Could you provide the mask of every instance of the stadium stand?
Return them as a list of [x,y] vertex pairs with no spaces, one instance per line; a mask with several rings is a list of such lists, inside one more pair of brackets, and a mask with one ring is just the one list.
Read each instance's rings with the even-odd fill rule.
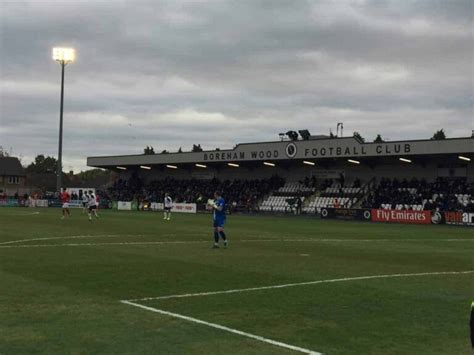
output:
[[284,212],[295,211],[299,213],[306,196],[312,195],[315,191],[315,188],[306,185],[299,182],[288,182],[283,186],[265,198],[260,205],[260,211],[269,212]]
[[436,178],[434,182],[429,183],[425,180],[418,180],[416,179],[399,181],[396,179],[385,179],[381,180],[376,189],[369,194],[362,204],[363,207],[371,208],[417,210],[430,210],[451,211],[472,209],[474,192],[474,183],[467,183],[466,178]]
[[[329,186],[322,190],[319,196],[317,196],[310,200],[306,207],[302,210],[307,213],[313,213],[320,212],[321,208],[350,208],[354,206],[363,193],[364,189],[360,185],[360,181],[358,178],[352,185],[352,187],[343,187],[340,181],[332,180]],[[326,181],[324,185],[328,185],[328,181]]]
[[185,152],[91,157],[87,159],[88,166],[111,170],[121,178],[109,188],[109,192],[114,200],[127,201],[160,201],[165,191],[169,192],[177,202],[204,203],[217,188],[222,191],[229,205],[254,211],[273,212],[317,213],[324,207],[455,211],[470,209],[473,204],[474,160],[473,135],[440,140],[426,139],[374,142],[364,142],[355,136],[341,137],[312,136],[308,139],[286,140],[237,144],[231,149],[220,149]]
[[222,181],[218,179],[182,179],[168,178],[161,180],[156,180],[146,183],[137,175],[133,174],[129,180],[118,179],[108,190],[109,194],[116,200],[124,200],[128,201],[135,200],[153,202],[160,202],[166,192],[170,193],[175,202],[200,203],[204,203],[208,198],[212,196],[215,190],[220,190],[226,197],[228,204],[238,209],[254,210],[261,199],[272,191],[279,189],[284,183],[283,179],[277,176],[266,179],[244,180],[245,179],[226,180]]
[[132,200],[154,202],[160,202],[165,192],[170,192],[176,202],[204,203],[213,193],[217,189],[222,191],[228,202],[235,210],[285,213],[319,213],[322,208],[374,208],[406,210],[474,211],[474,183],[467,183],[466,179],[460,178],[455,179],[439,178],[430,183],[422,179],[401,180],[386,178],[382,178],[378,183],[373,179],[363,184],[358,178],[348,187],[342,187],[339,179],[327,179],[323,180],[311,179],[297,182],[287,181],[277,175],[267,179],[246,180],[242,179],[229,180],[209,179],[181,179],[167,178],[146,183],[135,173],[128,180],[118,179],[108,190],[109,196],[115,200]]

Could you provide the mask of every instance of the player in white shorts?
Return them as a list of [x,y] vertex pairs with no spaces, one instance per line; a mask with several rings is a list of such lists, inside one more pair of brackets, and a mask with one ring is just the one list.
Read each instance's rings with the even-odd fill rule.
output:
[[82,197],[82,203],[83,209],[83,213],[86,213],[88,208],[88,204],[89,198],[87,194],[87,191],[84,191]]
[[170,197],[169,193],[165,193],[164,204],[164,220],[168,220],[168,222],[171,218],[171,211],[173,206],[173,202],[171,197]]
[[89,191],[88,196],[89,197],[88,204],[88,217],[90,222],[92,219],[92,214],[94,215],[96,219],[99,217],[97,213],[97,202],[95,194],[94,195],[93,191]]

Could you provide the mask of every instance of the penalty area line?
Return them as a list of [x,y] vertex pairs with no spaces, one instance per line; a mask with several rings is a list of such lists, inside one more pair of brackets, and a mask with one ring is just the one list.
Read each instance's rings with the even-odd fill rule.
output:
[[401,274],[375,275],[322,280],[278,285],[220,291],[173,295],[169,296],[153,297],[120,301],[121,303],[156,313],[198,324],[228,332],[249,338],[275,346],[291,350],[302,353],[316,355],[321,355],[322,353],[308,349],[292,345],[235,329],[180,314],[167,311],[153,307],[143,305],[136,302],[141,302],[153,300],[161,300],[175,298],[179,298],[203,296],[263,290],[274,289],[326,283],[332,283],[361,280],[412,277],[446,275],[473,274],[474,270],[469,270],[465,271],[429,272],[419,273]]
[[143,305],[130,301],[124,300],[120,300],[121,303],[153,312],[194,323],[217,329],[242,336],[279,347],[284,348],[298,352],[307,354],[316,355],[322,355],[322,353],[308,349],[292,345],[277,341],[253,334],[245,332],[218,324],[205,321],[195,318],[176,313],[171,312],[156,308]]
[[466,271],[457,271],[435,272],[414,273],[400,274],[371,275],[367,276],[350,277],[331,279],[319,280],[295,283],[284,284],[258,287],[225,290],[217,291],[194,293],[169,295],[167,296],[149,297],[126,300],[132,302],[142,302],[156,300],[161,300],[183,298],[206,296],[221,294],[227,294],[247,292],[295,287],[328,283],[335,283],[353,281],[378,279],[401,278],[429,276],[448,275],[473,274],[474,270],[468,270]]

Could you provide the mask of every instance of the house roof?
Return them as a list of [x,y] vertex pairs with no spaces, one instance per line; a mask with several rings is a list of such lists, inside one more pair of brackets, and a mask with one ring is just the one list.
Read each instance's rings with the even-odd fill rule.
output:
[[24,176],[25,174],[24,170],[18,158],[14,157],[0,157],[0,176]]

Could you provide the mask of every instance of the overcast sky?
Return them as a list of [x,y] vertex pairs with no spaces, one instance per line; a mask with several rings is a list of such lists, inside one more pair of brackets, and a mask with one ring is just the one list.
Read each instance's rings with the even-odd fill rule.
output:
[[307,128],[313,134],[326,134],[340,122],[344,122],[345,136],[357,130],[370,141],[379,133],[386,139],[430,138],[435,130],[444,128],[448,136],[470,136],[474,125],[473,90],[473,0],[313,1],[283,0],[187,1],[88,1],[0,0],[1,67],[0,146],[22,158],[23,163],[28,163],[38,154],[57,155],[59,109],[60,66],[51,59],[51,47],[56,46],[71,46],[77,49],[77,61],[66,68],[64,151],[64,170],[86,169],[86,156],[142,153],[144,146],[152,145],[156,150],[189,150],[193,143],[200,143],[205,149],[228,148],[239,142],[274,140],[279,132]]

